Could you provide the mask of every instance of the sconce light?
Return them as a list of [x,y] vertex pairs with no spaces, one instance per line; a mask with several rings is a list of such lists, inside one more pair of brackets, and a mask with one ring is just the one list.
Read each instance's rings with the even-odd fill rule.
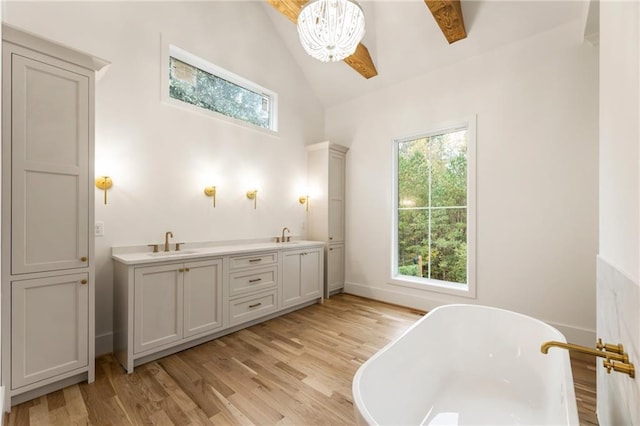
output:
[[108,176],[102,176],[97,178],[96,177],[95,183],[96,187],[104,191],[104,203],[106,206],[107,202],[107,190],[111,188],[113,184],[112,179]]
[[247,191],[246,195],[248,199],[253,200],[254,200],[254,209],[256,209],[257,203],[257,192],[259,192],[255,189],[253,190],[251,190]]
[[209,187],[205,187],[204,192],[205,195],[213,198],[213,206],[215,209],[216,205],[216,186],[207,186]]
[[310,196],[308,195],[304,195],[299,197],[299,203],[305,205],[305,211],[309,212],[308,211],[309,205],[309,200]]

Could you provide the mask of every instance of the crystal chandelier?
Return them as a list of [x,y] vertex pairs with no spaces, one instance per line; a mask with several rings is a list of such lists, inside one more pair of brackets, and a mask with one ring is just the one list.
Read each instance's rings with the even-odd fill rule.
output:
[[297,27],[302,46],[309,55],[323,62],[340,61],[354,53],[364,35],[365,29],[364,13],[358,3],[352,0],[312,0],[302,8],[298,17]]

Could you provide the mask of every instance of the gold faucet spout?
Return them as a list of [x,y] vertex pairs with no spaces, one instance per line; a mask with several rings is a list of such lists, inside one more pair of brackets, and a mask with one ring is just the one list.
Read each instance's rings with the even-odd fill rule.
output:
[[284,242],[285,242],[285,231],[289,232],[290,234],[290,232],[289,228],[285,227],[282,230],[282,234],[281,241]]
[[564,348],[570,351],[582,353],[611,360],[619,361],[627,364],[629,360],[627,353],[620,354],[612,352],[595,349],[579,345],[568,343],[564,343],[556,341],[548,341],[541,345],[541,351],[544,355],[548,353],[549,348],[554,347]]
[[170,251],[169,240],[170,237],[173,238],[173,233],[170,231],[169,231],[165,233],[165,239],[164,250],[165,252],[169,252]]

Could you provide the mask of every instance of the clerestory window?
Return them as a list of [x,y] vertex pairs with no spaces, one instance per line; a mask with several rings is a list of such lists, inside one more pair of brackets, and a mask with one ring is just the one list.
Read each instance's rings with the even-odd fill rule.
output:
[[277,95],[273,92],[262,87],[257,84],[232,73],[174,46],[170,46],[168,59],[169,63],[168,93],[170,98],[210,111],[266,129],[277,131]]

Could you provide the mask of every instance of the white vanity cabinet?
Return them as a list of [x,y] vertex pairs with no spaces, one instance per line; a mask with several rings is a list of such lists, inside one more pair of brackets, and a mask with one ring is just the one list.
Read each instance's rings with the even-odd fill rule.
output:
[[128,252],[119,254],[116,247],[112,255],[114,262],[114,352],[121,365],[131,374],[135,366],[179,351],[322,300],[324,251],[322,242],[305,241],[293,243],[271,243],[208,247],[189,250],[189,253],[170,253]]
[[[116,301],[119,305],[115,311],[116,335],[114,344],[117,356],[124,365],[131,363],[127,370],[133,369],[133,360],[207,333],[213,332],[223,326],[223,280],[222,275],[223,261],[220,257],[200,261],[164,263],[123,269],[116,264]],[[132,284],[122,288],[120,280],[132,279]]]
[[94,88],[96,71],[107,65],[105,61],[3,24],[2,29],[2,359],[2,383],[6,390],[5,407],[84,380],[94,381],[94,291],[93,241],[94,201],[93,170],[94,152]]
[[321,296],[323,285],[322,279],[323,257],[321,248],[284,251],[282,255],[283,259],[282,264],[282,305],[285,307],[295,305]]

